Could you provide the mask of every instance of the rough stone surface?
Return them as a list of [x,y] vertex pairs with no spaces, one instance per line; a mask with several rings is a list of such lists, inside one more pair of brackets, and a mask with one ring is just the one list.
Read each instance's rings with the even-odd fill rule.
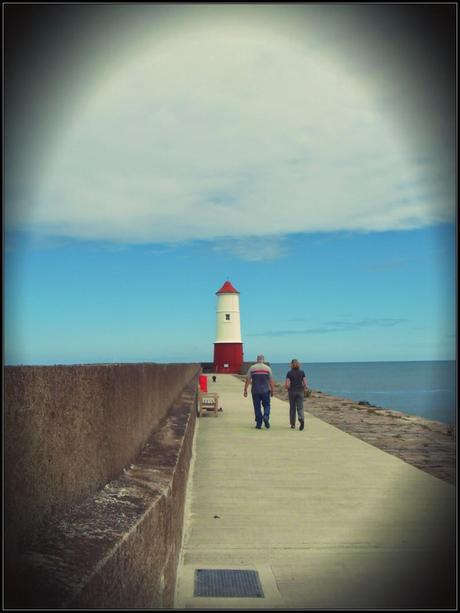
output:
[[[453,484],[456,482],[456,429],[442,422],[432,420],[370,405],[364,401],[359,402],[331,396],[318,391],[312,391],[311,396],[305,400],[304,407],[306,411],[330,424],[383,450],[434,476]],[[277,383],[275,396],[283,400],[288,400],[287,392],[282,384]]]
[[5,367],[5,504],[7,555],[15,555],[32,539],[39,534],[46,520],[63,512],[117,477],[123,467],[135,457],[165,415],[172,402],[199,368],[197,364],[111,364],[105,365],[47,366]]
[[6,596],[8,606],[14,608],[168,608],[172,606],[176,573],[181,543],[185,494],[196,413],[195,409],[197,381],[196,375],[182,391],[133,461],[122,470],[120,475],[97,492],[45,522],[39,535],[30,541],[8,570]]

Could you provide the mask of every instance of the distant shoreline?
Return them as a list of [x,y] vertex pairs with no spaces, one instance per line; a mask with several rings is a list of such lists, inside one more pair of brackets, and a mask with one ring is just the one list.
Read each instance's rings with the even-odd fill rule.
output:
[[[333,396],[349,399],[355,401],[368,401],[375,406],[443,422],[450,425],[456,425],[456,374],[454,361],[414,361],[412,362],[370,362],[338,364],[303,364],[309,385],[313,389],[322,391]],[[275,380],[284,383],[287,366],[272,362],[272,369]]]

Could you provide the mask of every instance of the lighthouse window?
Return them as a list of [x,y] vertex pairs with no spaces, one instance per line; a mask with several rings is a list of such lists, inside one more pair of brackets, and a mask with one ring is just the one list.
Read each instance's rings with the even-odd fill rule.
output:
[[227,314],[225,315],[226,321],[230,321],[230,314]]

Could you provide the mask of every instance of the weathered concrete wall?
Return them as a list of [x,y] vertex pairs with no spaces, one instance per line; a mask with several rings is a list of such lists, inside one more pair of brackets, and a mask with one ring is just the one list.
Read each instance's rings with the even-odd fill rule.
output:
[[180,545],[183,507],[195,417],[195,395],[200,365],[119,364],[113,365],[38,367],[8,367],[5,372],[5,463],[6,536],[15,535],[15,544],[7,549],[8,579],[11,606],[126,607],[170,606]]
[[139,451],[190,378],[196,374],[198,365],[164,364],[111,364],[43,367],[6,367],[5,372],[5,497],[8,534],[14,532],[18,547],[35,535],[46,518],[62,511],[98,489],[117,476]]

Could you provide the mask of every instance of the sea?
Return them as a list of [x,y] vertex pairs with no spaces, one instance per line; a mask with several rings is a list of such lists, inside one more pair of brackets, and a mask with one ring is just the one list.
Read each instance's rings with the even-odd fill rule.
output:
[[[376,406],[443,422],[452,425],[456,425],[456,361],[406,361],[404,362],[365,362],[343,363],[302,363],[301,368],[306,372],[308,387],[313,390],[359,402],[366,401]],[[284,382],[286,373],[289,369],[289,363],[270,363],[274,378],[278,382]]]

